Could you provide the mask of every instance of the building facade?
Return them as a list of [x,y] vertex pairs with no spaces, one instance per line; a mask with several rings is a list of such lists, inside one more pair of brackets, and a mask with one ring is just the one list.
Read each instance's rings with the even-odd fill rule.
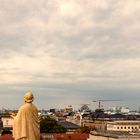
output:
[[135,132],[140,131],[140,121],[133,121],[127,120],[129,121],[123,120],[125,121],[119,121],[107,122],[107,131],[120,131]]
[[13,126],[13,119],[10,117],[2,117],[1,119],[3,126],[3,128],[12,128]]
[[98,132],[94,133],[94,132],[89,135],[89,139],[86,140],[140,140],[140,134],[135,134],[125,133],[126,132],[122,133],[113,132],[115,133],[110,132],[106,132],[102,133],[103,132],[97,133]]

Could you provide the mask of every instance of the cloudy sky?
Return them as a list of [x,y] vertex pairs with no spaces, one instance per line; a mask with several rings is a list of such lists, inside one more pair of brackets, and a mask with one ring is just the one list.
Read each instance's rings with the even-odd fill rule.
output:
[[0,107],[13,108],[18,108],[23,102],[22,97],[25,92],[32,91],[35,96],[35,104],[40,108],[57,108],[71,104],[74,106],[78,106],[82,103],[89,103],[91,108],[97,107],[97,103],[93,103],[92,101],[101,99],[110,100],[122,100],[118,102],[107,102],[103,105],[107,107],[112,106],[127,106],[133,109],[140,108],[140,0],[55,0],[0,0]]

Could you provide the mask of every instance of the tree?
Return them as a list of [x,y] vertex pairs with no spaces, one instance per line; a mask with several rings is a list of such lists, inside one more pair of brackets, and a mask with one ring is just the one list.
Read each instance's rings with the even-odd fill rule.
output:
[[65,128],[62,126],[58,124],[56,120],[48,116],[45,118],[41,118],[40,127],[40,132],[43,133],[43,132],[48,133],[65,133],[67,131],[66,128]]

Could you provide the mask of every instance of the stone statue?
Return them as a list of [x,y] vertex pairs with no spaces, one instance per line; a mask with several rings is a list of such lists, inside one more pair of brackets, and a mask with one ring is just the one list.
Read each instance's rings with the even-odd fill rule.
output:
[[32,104],[32,103],[34,99],[33,93],[29,92],[25,94],[24,97],[25,104],[20,107],[18,112],[16,116],[15,117],[13,113],[12,112],[11,116],[13,119],[13,136],[15,139],[16,140],[40,140],[40,126],[38,112],[37,108]]

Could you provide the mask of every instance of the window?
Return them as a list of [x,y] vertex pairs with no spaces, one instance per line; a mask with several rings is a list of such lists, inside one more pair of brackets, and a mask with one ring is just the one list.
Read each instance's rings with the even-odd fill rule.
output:
[[8,125],[9,120],[6,120],[6,125]]

